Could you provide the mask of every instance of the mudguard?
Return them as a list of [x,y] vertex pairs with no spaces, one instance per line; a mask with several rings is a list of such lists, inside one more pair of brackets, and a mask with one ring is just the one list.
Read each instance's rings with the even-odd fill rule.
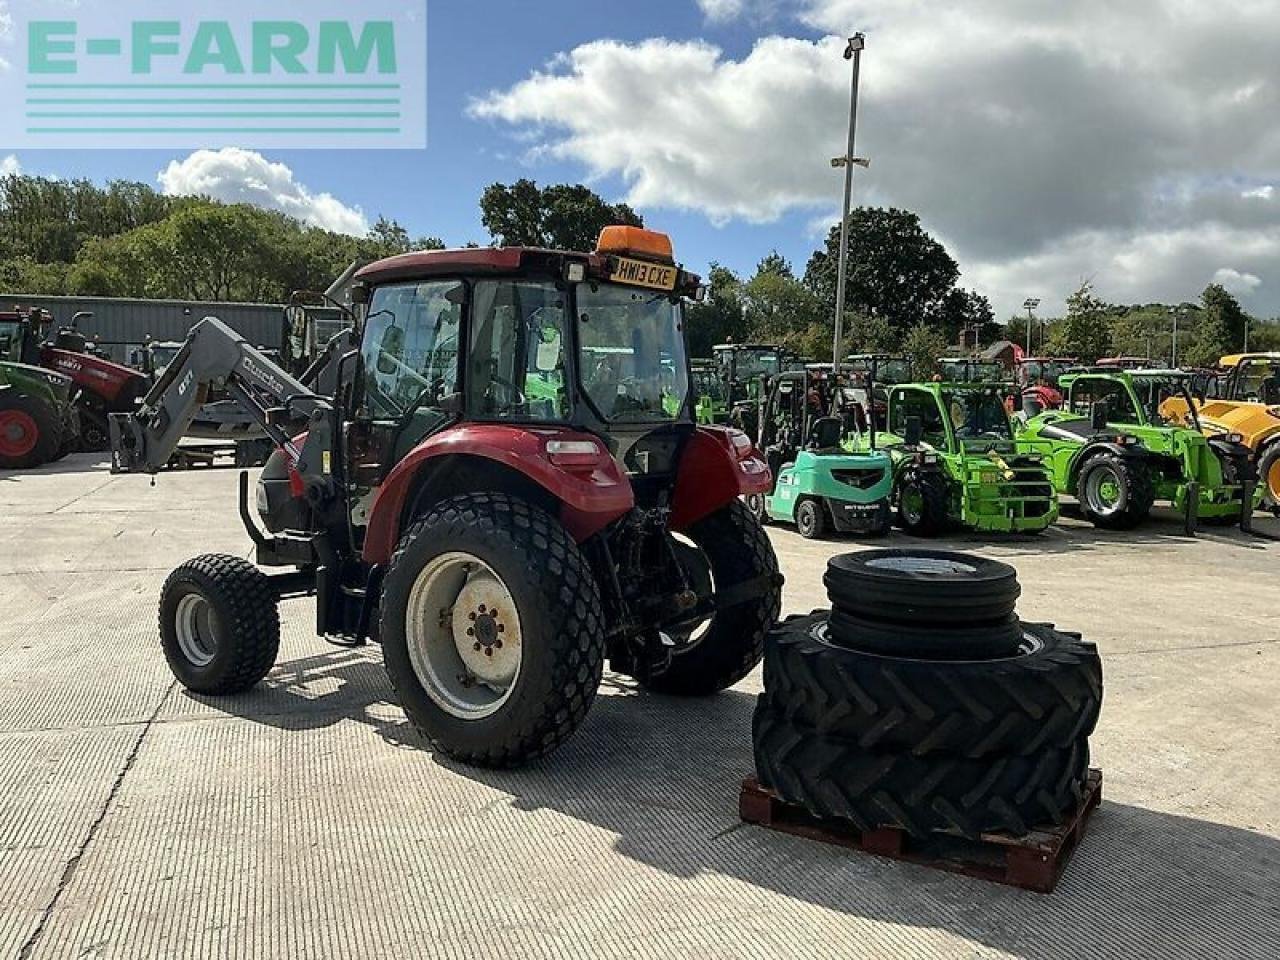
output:
[[1097,452],[1105,452],[1124,459],[1145,459],[1149,456],[1147,450],[1141,443],[1130,443],[1124,444],[1113,441],[1094,441],[1085,442],[1071,463],[1070,474],[1070,489],[1074,490],[1082,465]]
[[[380,485],[370,508],[362,558],[369,564],[387,564],[396,546],[408,500],[423,469],[443,457],[460,456],[485,459],[514,470],[549,493],[560,505],[560,520],[579,543],[634,508],[634,495],[628,478],[600,441],[588,434],[565,428],[539,428],[492,424],[466,424],[431,436],[402,459]],[[556,442],[593,445],[597,453],[553,453],[547,447]]]
[[690,439],[681,457],[672,504],[671,528],[682,532],[740,496],[756,494],[767,495],[772,491],[772,477],[766,461],[744,432],[732,428],[713,426],[700,426]]

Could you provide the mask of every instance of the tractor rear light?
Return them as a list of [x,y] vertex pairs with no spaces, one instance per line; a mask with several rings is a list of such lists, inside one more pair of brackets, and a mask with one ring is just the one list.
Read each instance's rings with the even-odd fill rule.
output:
[[597,443],[587,440],[551,440],[546,443],[546,454],[551,463],[568,468],[578,467],[594,467],[600,464],[606,455]]
[[738,459],[742,459],[749,456],[754,446],[749,436],[745,433],[739,430],[731,430],[729,436],[730,442],[734,452]]
[[581,283],[585,281],[587,273],[587,266],[584,262],[578,261],[570,261],[565,265],[564,275],[565,281],[569,283]]
[[1244,438],[1242,434],[1238,433],[1230,433],[1226,435],[1225,439],[1228,443],[1237,444],[1243,444]]

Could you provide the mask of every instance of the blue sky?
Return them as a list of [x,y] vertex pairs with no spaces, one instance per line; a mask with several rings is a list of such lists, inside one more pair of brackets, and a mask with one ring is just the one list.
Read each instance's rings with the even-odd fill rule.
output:
[[[511,126],[467,115],[468,104],[492,90],[510,87],[577,45],[605,38],[628,42],[658,36],[676,39],[706,38],[734,59],[748,53],[758,34],[759,20],[708,21],[694,1],[674,0],[637,4],[557,0],[545,3],[522,0],[429,0],[428,49],[429,142],[426,151],[267,151],[266,158],[288,165],[298,181],[314,193],[327,192],[348,205],[361,208],[371,221],[381,214],[399,220],[415,235],[438,235],[451,245],[490,240],[479,221],[478,198],[487,185],[526,176],[541,182],[579,182],[585,178],[582,164],[557,160],[532,161],[524,156],[527,146]],[[650,224],[673,233],[678,255],[689,267],[703,272],[712,259],[748,271],[775,246],[795,259],[800,270],[815,244],[808,235],[809,216],[798,214],[768,225],[712,224],[705,215],[658,208],[642,210]],[[18,151],[23,172],[102,181],[118,177],[156,184],[157,172],[191,151]],[[591,185],[610,200],[624,199],[628,189],[620,176],[607,176]],[[842,181],[832,177],[834,210]]]
[[1268,0],[1227,0],[1197,5],[1178,0],[654,0],[645,4],[575,0],[429,0],[429,146],[425,151],[134,152],[43,152],[7,150],[0,132],[0,166],[67,177],[134,177],[177,193],[199,191],[229,199],[248,198],[349,232],[382,214],[453,244],[489,240],[478,220],[478,197],[494,181],[587,182],[610,200],[626,200],[674,237],[679,258],[702,273],[713,259],[745,273],[774,248],[802,267],[837,214],[842,184],[828,160],[843,151],[849,84],[843,37],[866,31],[858,152],[873,163],[858,175],[857,200],[912,209],[960,263],[962,284],[987,295],[1002,318],[1036,296],[1050,315],[1085,281],[1106,299],[1121,303],[1194,300],[1209,282],[1221,282],[1258,316],[1280,316],[1280,140],[1273,133],[1280,106],[1280,19]]

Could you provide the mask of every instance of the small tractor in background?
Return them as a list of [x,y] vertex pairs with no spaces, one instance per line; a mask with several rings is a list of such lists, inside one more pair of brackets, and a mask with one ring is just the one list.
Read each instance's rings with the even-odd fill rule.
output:
[[140,372],[96,354],[90,341],[77,329],[78,322],[92,314],[77,313],[70,325],[54,330],[54,318],[47,311],[37,309],[29,311],[17,310],[0,314],[0,323],[12,332],[10,351],[23,363],[56,371],[72,380],[72,398],[78,413],[78,449],[101,452],[109,447],[108,415],[117,412],[128,412],[147,391],[150,380]]
[[894,463],[894,496],[902,529],[915,536],[935,537],[955,525],[979,531],[1035,533],[1046,529],[1057,520],[1059,508],[1050,473],[1039,457],[1019,451],[1004,400],[1005,387],[998,383],[935,383],[896,384],[887,393],[887,429],[860,441],[857,449],[872,449],[873,444],[889,453]]
[[[1260,492],[1255,493],[1256,475],[1250,452],[1237,435],[1204,436],[1185,385],[1188,375],[1180,371],[1129,371],[1095,368],[1088,372],[1065,375],[1060,381],[1065,395],[1064,409],[1029,418],[1018,435],[1022,448],[1044,455],[1053,468],[1054,483],[1060,493],[1076,496],[1086,516],[1097,526],[1127,530],[1146,519],[1154,502],[1167,501],[1184,516],[1187,532],[1193,532],[1201,519],[1210,524],[1248,524]],[[1171,398],[1180,398],[1189,419],[1185,425],[1161,415],[1160,408]]]
[[1063,399],[1059,384],[1060,377],[1079,364],[1076,358],[1047,358],[1018,356],[1014,363],[1014,382],[1018,392],[1012,404],[1013,410],[1028,417],[1061,407]]
[[270,672],[280,647],[279,600],[314,595],[317,633],[345,646],[378,641],[390,680],[410,721],[441,751],[470,764],[510,767],[548,753],[576,731],[596,695],[605,661],[650,689],[673,695],[707,695],[735,684],[755,668],[780,610],[782,580],[768,536],[740,498],[769,490],[769,469],[748,436],[731,428],[697,425],[685,341],[685,302],[704,288],[675,262],[669,237],[639,228],[610,227],[591,253],[505,248],[415,252],[363,267],[351,291],[357,317],[355,348],[336,361],[337,390],[323,397],[212,317],[201,321],[135,412],[112,416],[113,473],[161,470],[199,409],[200,389],[217,382],[253,414],[278,447],[260,476],[255,499],[242,473],[239,510],[262,567],[228,555],[200,556],[173,571],[160,595],[161,645],[174,675],[190,690],[216,697],[247,691]]
[[844,445],[865,426],[865,415],[846,386],[837,394],[829,365],[811,365],[804,370],[784,372],[775,377],[760,412],[757,447],[764,452],[773,478],[772,491],[751,495],[746,502],[762,523],[772,520],[794,524],[805,539],[820,539],[830,531],[886,536],[892,523],[890,501],[893,488],[893,468],[889,455],[877,450],[853,451]]
[[[1238,434],[1243,443],[1253,451],[1266,508],[1280,517],[1280,353],[1256,353],[1226,356],[1221,359],[1219,372],[1213,377],[1203,375],[1195,376],[1189,386],[1200,427],[1209,437]],[[1171,396],[1163,404],[1160,411],[1171,419],[1184,423],[1190,405],[1182,396]]]
[[[77,447],[79,422],[75,407],[71,400],[71,381],[69,377],[37,367],[0,360],[0,469],[10,470],[31,469],[60,459]],[[0,356],[4,351],[4,333],[0,329]]]
[[938,359],[937,363],[942,381],[954,383],[998,383],[1007,379],[1007,371],[1004,365],[997,361],[990,361],[972,357],[948,357]]

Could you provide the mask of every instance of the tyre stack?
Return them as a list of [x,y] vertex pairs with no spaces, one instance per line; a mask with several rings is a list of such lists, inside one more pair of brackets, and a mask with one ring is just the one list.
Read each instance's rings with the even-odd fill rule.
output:
[[1014,611],[1021,591],[1013,568],[989,559],[942,551],[876,550],[833,558],[824,579],[833,609],[785,620],[768,635],[765,648],[765,688],[754,713],[753,734],[758,781],[786,801],[817,817],[842,819],[862,831],[895,826],[918,838],[940,831],[977,839],[986,832],[1021,836],[1038,826],[1061,823],[1081,805],[1088,776],[1088,738],[1097,724],[1102,698],[1102,667],[1094,644],[1045,624],[1021,622]]

